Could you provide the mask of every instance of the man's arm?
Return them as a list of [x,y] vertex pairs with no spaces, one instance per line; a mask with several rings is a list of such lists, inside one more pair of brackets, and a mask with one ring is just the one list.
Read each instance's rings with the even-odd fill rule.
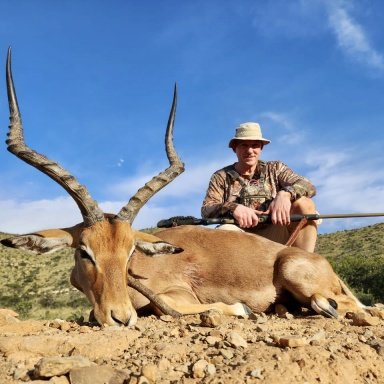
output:
[[233,201],[227,201],[226,196],[230,187],[226,182],[226,175],[224,171],[216,171],[212,176],[210,180],[208,188],[202,205],[201,212],[203,218],[216,218],[226,216],[230,216],[233,211],[237,206],[238,204]]
[[295,201],[301,197],[308,197],[310,198],[316,195],[316,189],[314,185],[306,178],[297,174],[288,167],[288,166],[281,162],[279,162],[277,172],[278,179],[279,185],[279,190],[278,192],[282,190],[291,193],[291,201]]

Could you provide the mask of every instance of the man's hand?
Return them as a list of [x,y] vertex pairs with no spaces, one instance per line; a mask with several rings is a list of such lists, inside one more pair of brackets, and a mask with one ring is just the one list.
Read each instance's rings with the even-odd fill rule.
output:
[[268,209],[265,213],[270,214],[271,218],[273,224],[286,225],[290,224],[291,199],[291,194],[286,191],[279,191],[277,195],[270,205]]
[[239,203],[232,213],[233,216],[236,221],[241,228],[249,228],[257,226],[259,219],[257,215],[258,214],[263,213],[261,212],[253,209],[240,204]]

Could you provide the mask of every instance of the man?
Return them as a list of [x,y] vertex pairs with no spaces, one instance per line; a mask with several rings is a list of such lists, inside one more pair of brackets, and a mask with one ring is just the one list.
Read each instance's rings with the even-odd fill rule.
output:
[[[228,217],[233,217],[238,226],[230,225],[221,226],[222,229],[232,229],[243,230],[257,234],[283,244],[287,242],[299,223],[290,222],[290,214],[312,214],[316,213],[315,205],[311,198],[316,194],[316,188],[305,178],[296,174],[281,161],[263,161],[259,159],[264,146],[270,143],[270,140],[263,138],[260,125],[251,121],[240,125],[236,130],[236,135],[229,141],[229,146],[236,153],[237,162],[217,171],[212,175],[202,207],[202,214],[203,218]],[[313,253],[317,238],[317,223],[309,220],[299,231],[293,245]],[[258,218],[259,214],[271,214],[272,225],[260,223]]]

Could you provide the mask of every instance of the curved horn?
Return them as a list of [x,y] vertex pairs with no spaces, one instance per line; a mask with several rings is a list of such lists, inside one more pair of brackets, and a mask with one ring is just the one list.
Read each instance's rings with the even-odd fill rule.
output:
[[7,90],[10,114],[10,121],[7,143],[7,149],[22,160],[36,168],[47,175],[63,187],[75,201],[79,208],[83,217],[85,226],[90,226],[99,221],[104,220],[104,215],[96,203],[92,198],[85,187],[80,184],[76,179],[57,163],[36,152],[28,147],[24,141],[23,128],[13,81],[11,67],[11,48],[9,48],[7,56],[6,69]]
[[158,175],[154,177],[140,189],[136,193],[122,209],[118,213],[115,218],[132,223],[139,211],[150,198],[156,193],[168,184],[184,171],[184,165],[181,161],[175,150],[173,142],[173,130],[175,118],[177,101],[177,88],[175,84],[172,106],[169,117],[165,138],[165,143],[166,151],[170,166]]

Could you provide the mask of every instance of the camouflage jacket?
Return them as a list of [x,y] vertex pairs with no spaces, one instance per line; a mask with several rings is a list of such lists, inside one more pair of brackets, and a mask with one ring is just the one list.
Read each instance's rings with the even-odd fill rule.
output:
[[281,161],[263,161],[259,160],[255,173],[250,180],[241,177],[235,170],[234,164],[226,167],[215,172],[211,178],[201,211],[203,218],[222,217],[229,217],[238,204],[242,204],[264,212],[268,207],[270,203],[276,196],[279,191],[285,190],[291,193],[291,200],[293,201],[303,196],[310,197],[316,195],[316,190],[309,180],[295,173]]

